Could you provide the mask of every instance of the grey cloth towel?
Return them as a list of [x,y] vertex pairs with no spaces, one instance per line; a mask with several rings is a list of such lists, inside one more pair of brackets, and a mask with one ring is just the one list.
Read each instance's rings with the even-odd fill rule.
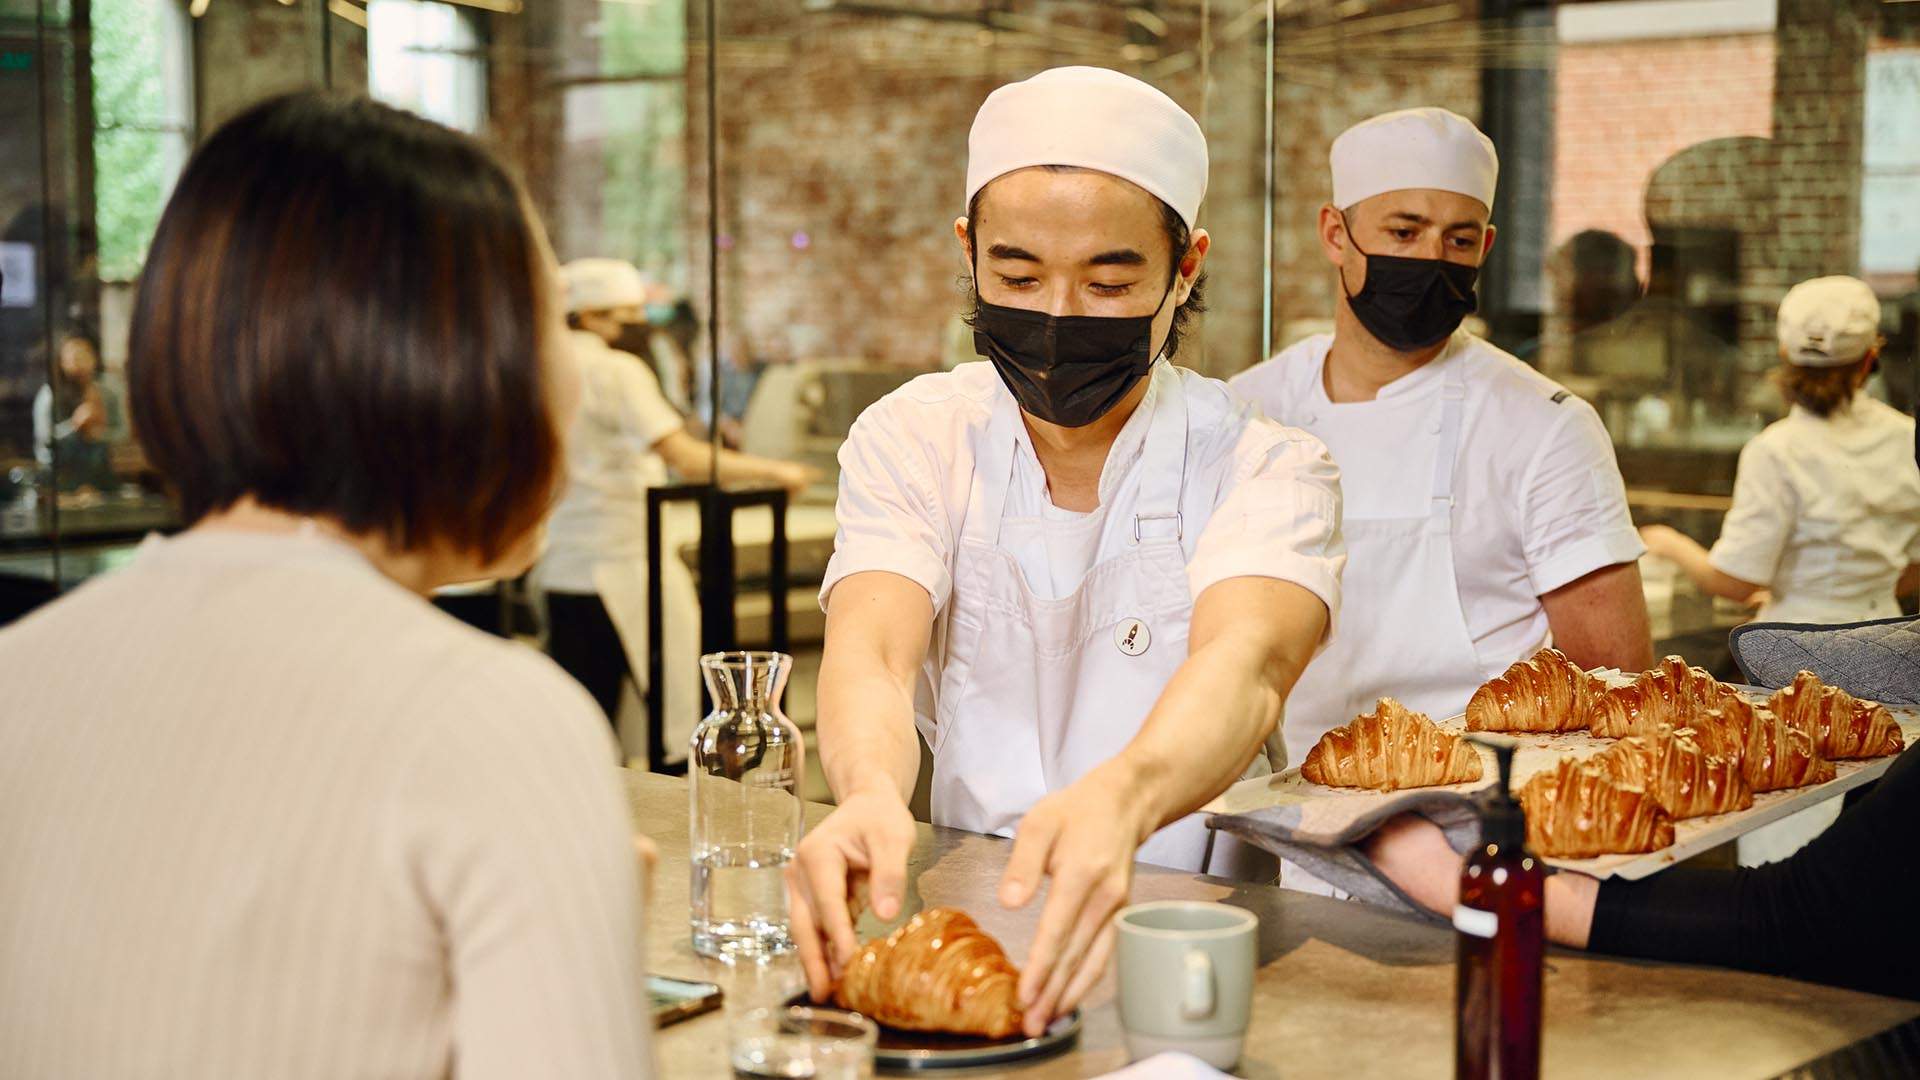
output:
[[1320,800],[1276,806],[1240,814],[1211,816],[1207,824],[1290,861],[1329,884],[1367,902],[1441,922],[1448,921],[1415,904],[1362,853],[1357,846],[1392,817],[1407,812],[1422,814],[1441,828],[1455,851],[1463,853],[1479,840],[1480,826],[1474,797],[1456,791],[1416,791],[1373,798]]
[[1774,690],[1791,683],[1798,671],[1805,670],[1859,697],[1889,705],[1920,705],[1920,619],[1904,618],[1838,626],[1821,626],[1773,623],[1752,623],[1734,629],[1729,643],[1736,661],[1752,683]]

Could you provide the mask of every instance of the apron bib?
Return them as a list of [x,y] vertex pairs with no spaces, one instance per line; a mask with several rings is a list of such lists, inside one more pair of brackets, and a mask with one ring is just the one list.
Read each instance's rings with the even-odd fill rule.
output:
[[[1119,530],[1118,553],[1094,564],[1074,592],[1058,599],[1042,598],[1030,588],[1015,556],[1000,545],[1002,519],[1013,471],[1019,415],[1010,397],[1002,397],[983,435],[955,563],[954,585],[930,744],[933,748],[932,813],[934,823],[1011,837],[1024,813],[1047,794],[1066,787],[1125,748],[1187,654],[1191,609],[1183,537],[1205,522],[1184,522],[1179,509],[1187,445],[1187,415],[1181,378],[1165,367],[1158,369],[1136,501],[1103,508],[1103,531]],[[1137,852],[1140,861],[1190,870],[1201,870],[1209,832],[1194,814],[1155,833]],[[1211,864],[1220,874],[1259,861],[1256,853],[1223,836]]]
[[1369,502],[1374,511],[1342,519],[1349,561],[1342,582],[1343,597],[1334,640],[1308,667],[1287,700],[1285,739],[1290,763],[1297,765],[1325,732],[1373,710],[1379,697],[1392,696],[1409,708],[1439,719],[1460,712],[1485,677],[1464,616],[1456,582],[1451,532],[1455,468],[1466,396],[1463,363],[1450,363],[1437,405],[1414,404],[1404,426],[1383,424],[1377,410],[1325,410],[1302,426],[1332,446],[1394,438],[1394,431],[1438,430],[1437,446],[1429,468],[1421,469],[1418,461],[1392,463],[1385,455],[1335,454],[1344,488],[1386,494]]

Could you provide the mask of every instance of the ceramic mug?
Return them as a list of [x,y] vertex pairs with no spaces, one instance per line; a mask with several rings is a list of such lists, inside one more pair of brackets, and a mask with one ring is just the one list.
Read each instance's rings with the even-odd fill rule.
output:
[[1258,918],[1249,911],[1217,903],[1192,901],[1158,901],[1129,906],[1116,915],[1120,1017],[1131,1062],[1175,1050],[1195,1055],[1217,1069],[1231,1069],[1239,1062],[1249,1022],[1258,949]]

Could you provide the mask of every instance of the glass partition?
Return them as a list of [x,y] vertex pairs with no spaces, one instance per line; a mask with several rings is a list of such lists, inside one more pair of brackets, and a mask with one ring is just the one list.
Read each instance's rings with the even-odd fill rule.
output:
[[[1920,302],[1920,5],[1850,0],[1350,0],[1002,0],[541,0],[0,0],[0,515],[5,571],[71,585],[172,517],[126,426],[121,384],[130,293],[157,210],[192,141],[253,100],[303,86],[369,93],[481,135],[520,170],[562,260],[603,255],[631,261],[646,278],[646,313],[627,342],[700,435],[753,454],[810,464],[824,479],[789,511],[796,702],[811,702],[809,658],[821,628],[811,593],[831,549],[834,453],[860,410],[910,377],[974,359],[952,222],[962,204],[967,131],[977,105],[994,86],[1061,63],[1114,66],[1162,87],[1200,120],[1210,140],[1209,311],[1182,362],[1224,378],[1331,324],[1337,282],[1313,231],[1328,190],[1327,144],[1348,125],[1388,109],[1441,104],[1477,121],[1502,152],[1497,245],[1482,275],[1478,331],[1594,403],[1611,431],[1639,520],[1670,522],[1706,542],[1718,532],[1740,447],[1783,409],[1767,375],[1775,364],[1774,307],[1793,282],[1832,272],[1863,276],[1883,298],[1887,344],[1873,392],[1912,410]],[[1649,564],[1649,594],[1662,644],[1709,650],[1743,613],[1709,601]],[[740,574],[753,583],[768,539],[742,523]],[[765,631],[768,602],[742,595],[742,636]]]

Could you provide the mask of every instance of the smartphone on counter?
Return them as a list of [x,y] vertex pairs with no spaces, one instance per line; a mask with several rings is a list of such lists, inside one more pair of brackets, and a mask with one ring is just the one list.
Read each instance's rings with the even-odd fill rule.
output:
[[664,1027],[718,1009],[722,1001],[722,989],[714,984],[655,975],[649,976],[648,983],[654,1019],[657,1027]]

